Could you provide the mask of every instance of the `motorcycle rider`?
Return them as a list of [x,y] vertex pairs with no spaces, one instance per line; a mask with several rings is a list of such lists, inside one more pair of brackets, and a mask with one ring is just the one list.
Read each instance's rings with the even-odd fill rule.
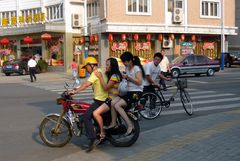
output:
[[[128,127],[127,126],[127,131],[124,136],[128,136],[132,134],[134,130],[134,128],[129,118],[124,110],[126,108],[132,103],[137,102],[140,98],[142,94],[143,90],[143,85],[142,83],[145,76],[145,74],[139,58],[140,57],[135,56],[130,52],[126,51],[119,57],[122,61],[126,68],[126,73],[124,74],[123,72],[122,77],[128,80],[128,86],[129,90],[126,94],[122,96],[117,96],[113,101],[112,99],[112,104],[114,104],[114,111],[119,113],[126,123]],[[112,114],[112,121],[110,125],[111,127],[115,127],[116,125],[116,119],[117,115],[113,113]]]
[[83,83],[70,92],[70,94],[74,94],[73,95],[86,89],[87,87],[92,86],[93,86],[93,90],[94,96],[93,102],[87,110],[83,117],[83,119],[86,131],[86,135],[90,141],[89,144],[88,148],[86,151],[86,152],[90,152],[99,142],[98,138],[97,140],[96,137],[96,133],[93,126],[92,121],[93,111],[95,110],[103,104],[108,97],[108,92],[104,90],[104,89],[99,79],[96,75],[94,71],[97,71],[101,73],[105,82],[107,81],[107,78],[103,71],[99,68],[97,67],[98,63],[96,59],[93,57],[88,57],[84,60],[84,64],[83,69],[84,67],[89,74],[90,72],[90,77]]
[[100,79],[101,83],[105,90],[109,92],[109,99],[92,113],[95,119],[98,123],[100,130],[100,141],[104,139],[105,137],[105,130],[103,127],[103,121],[102,114],[108,111],[109,110],[111,110],[111,113],[115,112],[113,108],[110,108],[114,106],[111,102],[115,99],[114,98],[118,96],[119,93],[118,88],[119,84],[122,79],[122,76],[120,70],[119,72],[119,68],[117,60],[114,58],[111,57],[106,60],[106,74],[108,78],[108,82],[106,83],[104,82],[103,77],[101,73],[96,71],[95,73],[98,78]]

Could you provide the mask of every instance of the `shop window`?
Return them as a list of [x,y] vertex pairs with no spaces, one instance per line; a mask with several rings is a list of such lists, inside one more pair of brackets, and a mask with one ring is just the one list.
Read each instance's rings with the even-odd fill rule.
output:
[[64,60],[63,47],[59,37],[53,37],[52,40],[47,41],[46,44],[46,52],[47,50],[46,60],[50,66],[63,66],[64,64]]

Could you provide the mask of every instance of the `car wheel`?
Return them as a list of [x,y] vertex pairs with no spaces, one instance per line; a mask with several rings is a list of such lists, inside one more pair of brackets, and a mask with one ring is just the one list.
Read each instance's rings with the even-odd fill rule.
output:
[[5,73],[6,76],[10,76],[10,73]]
[[173,78],[175,78],[179,77],[180,73],[181,72],[177,69],[172,69],[171,74]]
[[207,74],[209,76],[213,76],[215,72],[214,71],[213,69],[208,69]]
[[231,67],[231,65],[228,61],[226,64],[226,67]]
[[21,75],[26,75],[27,73],[28,72],[24,69],[22,69]]

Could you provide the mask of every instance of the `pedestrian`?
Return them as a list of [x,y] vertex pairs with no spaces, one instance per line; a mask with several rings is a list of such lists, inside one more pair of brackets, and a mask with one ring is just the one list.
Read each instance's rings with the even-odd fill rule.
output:
[[[166,55],[165,54],[165,50],[163,49],[162,48],[161,53],[163,57],[160,63],[160,68],[162,73],[166,78],[167,76],[170,72],[169,61]],[[164,79],[160,79],[159,84],[162,85],[163,89],[163,90],[167,90],[166,88],[166,84]]]
[[35,57],[33,56],[31,56],[29,61],[28,62],[28,69],[30,76],[31,82],[33,82],[33,77],[35,81],[37,80],[36,77],[35,72],[36,74],[36,68],[37,62],[35,61]]
[[84,67],[89,74],[90,72],[90,77],[83,83],[79,86],[75,88],[69,93],[73,95],[84,90],[90,86],[93,86],[94,97],[93,102],[84,114],[83,117],[83,121],[85,126],[86,134],[87,137],[90,141],[87,149],[86,152],[90,152],[99,142],[96,137],[96,133],[93,125],[92,122],[93,111],[97,109],[99,107],[105,102],[108,97],[108,92],[104,90],[103,86],[102,86],[100,81],[98,77],[96,76],[95,71],[102,73],[104,81],[106,82],[107,80],[107,78],[105,74],[101,69],[97,67],[98,63],[96,59],[93,57],[88,57],[84,60],[84,64],[83,69]]
[[76,80],[77,78],[77,69],[78,65],[74,58],[73,57],[72,65],[71,63],[72,72],[73,80]]

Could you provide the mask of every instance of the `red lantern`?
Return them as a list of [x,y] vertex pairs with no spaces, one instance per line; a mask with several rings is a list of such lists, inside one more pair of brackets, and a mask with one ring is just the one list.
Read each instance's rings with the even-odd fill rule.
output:
[[160,34],[158,36],[158,41],[162,42],[163,38],[163,36],[164,35]]
[[98,39],[98,34],[95,34],[94,37],[94,41],[97,42],[98,42],[99,38]]
[[147,34],[146,37],[147,41],[150,41],[151,39],[151,34]]
[[183,41],[185,40],[185,35],[183,34],[181,34],[181,39],[180,37],[181,41]]
[[8,45],[9,44],[9,40],[7,38],[3,38],[5,39],[0,40],[0,44],[4,45]]
[[33,41],[31,37],[27,36],[23,39],[23,40],[25,44],[29,44],[33,42],[31,41]]
[[52,36],[50,34],[46,33],[42,35],[41,34],[41,39],[45,41],[48,41],[52,39]]
[[171,40],[174,40],[175,36],[174,38],[174,34],[171,34],[170,37]]
[[193,42],[196,41],[196,35],[192,35],[191,39],[192,39]]
[[126,40],[126,34],[121,34],[121,38],[123,42],[124,41]]
[[133,37],[135,41],[138,41],[139,37],[139,35],[138,34],[134,34],[134,37]]
[[110,34],[108,36],[108,41],[111,42],[113,41],[113,36],[114,35]]
[[82,37],[84,36],[80,37],[80,44],[83,44],[84,42],[84,37]]
[[94,40],[94,36],[92,34],[90,37],[90,44],[93,44]]

